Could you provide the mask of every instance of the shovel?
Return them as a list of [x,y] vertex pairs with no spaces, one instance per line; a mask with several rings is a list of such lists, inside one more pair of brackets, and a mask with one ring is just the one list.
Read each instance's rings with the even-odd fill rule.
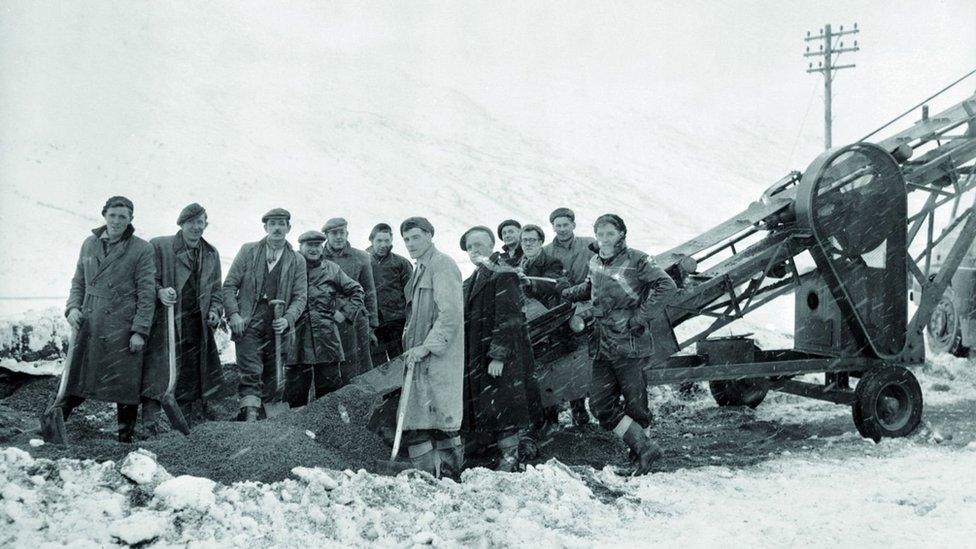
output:
[[77,335],[73,333],[69,340],[69,345],[57,394],[55,400],[43,413],[40,418],[41,434],[44,441],[48,443],[61,444],[67,444],[66,430],[64,422],[64,414],[63,407],[65,403],[67,383],[70,373]]
[[[287,412],[290,408],[289,404],[284,401],[285,377],[283,359],[281,353],[281,343],[282,339],[281,334],[275,332],[275,339],[276,382],[276,389],[274,397],[272,401],[264,403],[265,414],[267,418],[274,418]],[[269,303],[273,308],[275,320],[281,318],[283,313],[283,308],[286,303],[282,300],[271,300]]]
[[414,364],[408,361],[407,365],[397,411],[397,422],[391,456],[391,461],[395,461],[400,449],[402,435],[406,412],[407,403],[409,399],[413,376]]
[[189,434],[190,428],[175,398],[175,388],[177,377],[176,352],[176,339],[174,309],[173,305],[167,305],[167,323],[169,376],[167,388],[161,399],[161,404],[172,426],[185,435]]

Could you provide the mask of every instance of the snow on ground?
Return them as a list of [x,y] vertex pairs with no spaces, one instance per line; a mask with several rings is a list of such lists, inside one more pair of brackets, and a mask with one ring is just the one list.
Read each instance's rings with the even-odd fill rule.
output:
[[411,472],[390,478],[362,472],[295,470],[296,478],[268,485],[248,482],[225,486],[198,477],[157,475],[154,481],[138,484],[121,475],[114,463],[36,460],[21,450],[9,448],[0,452],[0,475],[3,479],[0,544],[19,547],[71,543],[78,547],[126,543],[281,546],[350,545],[401,546],[431,544],[443,546],[599,546],[644,547],[651,545],[796,546],[873,546],[964,545],[976,532],[976,497],[967,481],[976,465],[976,446],[954,451],[893,440],[884,456],[787,456],[744,469],[707,467],[637,478],[621,477],[609,470],[570,469],[554,460],[517,475],[478,469],[466,471],[460,483]]

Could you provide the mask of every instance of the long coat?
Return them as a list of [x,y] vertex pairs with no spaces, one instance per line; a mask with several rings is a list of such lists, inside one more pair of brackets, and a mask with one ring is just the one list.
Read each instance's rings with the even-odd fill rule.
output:
[[344,323],[351,324],[356,315],[363,307],[363,290],[360,284],[346,275],[338,265],[328,260],[322,260],[318,266],[313,267],[307,263],[308,297],[307,306],[296,325],[295,347],[289,355],[288,364],[311,364],[339,362],[344,360],[344,352],[340,337],[338,324],[334,321],[334,315],[337,310],[341,311],[346,318]]
[[347,380],[373,368],[370,351],[370,329],[378,326],[378,319],[375,287],[372,270],[370,255],[360,250],[353,248],[347,243],[345,247],[338,251],[333,250],[327,243],[324,248],[324,258],[338,264],[345,274],[360,284],[364,291],[363,306],[353,319],[353,323],[340,326],[340,333],[344,350],[346,356],[343,373]]
[[408,310],[403,342],[404,350],[423,345],[431,353],[415,365],[410,396],[407,404],[404,430],[434,429],[453,432],[460,428],[463,408],[462,390],[464,371],[463,291],[460,271],[454,261],[431,245],[430,249],[419,258],[414,273],[405,290]]
[[[186,387],[195,388],[199,379],[200,396],[204,399],[212,398],[219,392],[223,379],[223,372],[213,330],[207,322],[208,313],[223,314],[221,286],[221,268],[219,254],[216,249],[205,240],[200,239],[200,248],[197,301],[200,313],[192,320],[200,329],[199,335],[196,339],[199,351],[199,372],[178,364],[176,395],[182,395]],[[150,241],[154,249],[156,272],[156,291],[162,288],[174,288],[178,294],[174,308],[176,338],[178,342],[184,339],[182,301],[183,291],[191,274],[192,260],[181,231],[174,236],[157,237]],[[158,399],[164,392],[168,383],[168,332],[166,307],[157,300],[152,330],[146,349],[144,391]]]
[[[621,240],[612,256],[605,259],[598,254],[592,257],[589,264],[589,274],[586,282],[569,289],[570,298],[574,301],[590,299],[593,305],[594,327],[589,339],[589,355],[597,359],[614,360],[622,358],[646,358],[652,356],[655,347],[651,331],[651,322],[657,315],[664,314],[660,305],[676,291],[676,284],[646,253],[626,247],[625,241]],[[635,333],[630,325],[639,325],[643,328]]]
[[[222,287],[224,314],[229,318],[236,313],[241,315],[246,325],[250,323],[267,272],[266,253],[266,238],[256,242],[243,244],[234,260]],[[285,308],[283,316],[289,323],[288,337],[290,337],[289,344],[293,344],[294,326],[307,304],[307,276],[305,259],[286,242],[284,250],[279,260],[282,264],[276,298],[285,301]]]
[[129,350],[130,337],[134,332],[148,338],[155,308],[155,269],[152,245],[133,235],[134,230],[131,224],[125,231],[120,241],[112,247],[107,256],[103,254],[100,236],[106,231],[106,227],[97,228],[83,243],[72,281],[65,314],[76,308],[82,312],[83,319],[72,358],[72,364],[68,379],[67,394],[102,401],[137,405],[140,401],[144,366],[143,352],[133,353]]
[[[463,431],[493,432],[522,427],[530,423],[526,391],[529,376],[534,371],[533,356],[525,316],[522,310],[522,297],[518,275],[512,272],[493,271],[482,265],[463,283],[464,299],[465,370]],[[493,359],[504,362],[501,376],[491,377],[488,373],[488,365]]]

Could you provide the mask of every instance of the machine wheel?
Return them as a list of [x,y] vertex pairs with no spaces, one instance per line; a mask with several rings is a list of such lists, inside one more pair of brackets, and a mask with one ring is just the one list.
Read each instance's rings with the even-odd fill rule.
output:
[[877,443],[883,438],[893,438],[907,436],[915,430],[920,422],[923,406],[923,397],[918,381],[910,371],[903,367],[886,365],[865,372],[855,390],[855,402],[852,407],[852,416],[857,430],[863,437],[872,439]]
[[763,401],[768,392],[768,388],[764,380],[743,379],[739,380],[718,380],[709,382],[710,391],[716,403],[720,406],[747,406],[754,409]]
[[954,304],[955,297],[953,288],[949,287],[936,306],[926,327],[926,334],[930,348],[935,353],[949,353],[958,357],[967,357],[970,350],[962,345],[962,338],[961,323]]

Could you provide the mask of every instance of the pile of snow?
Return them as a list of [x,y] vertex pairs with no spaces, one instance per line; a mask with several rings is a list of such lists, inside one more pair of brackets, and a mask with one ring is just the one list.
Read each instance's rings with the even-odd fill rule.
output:
[[[976,534],[976,501],[963,481],[976,466],[976,446],[952,452],[899,439],[874,456],[839,458],[815,454],[783,457],[746,469],[707,467],[635,478],[619,476],[609,469],[569,468],[554,460],[516,475],[480,469],[467,470],[459,483],[412,471],[390,478],[360,472],[296,468],[296,478],[270,484],[243,482],[227,486],[194,476],[169,477],[159,466],[149,467],[150,454],[127,458],[121,469],[152,468],[152,482],[135,482],[111,462],[33,459],[25,452],[11,447],[0,452],[0,540],[1,545],[146,543],[184,544],[198,542],[239,545],[315,545],[324,544],[398,546],[414,544],[498,546],[705,544],[760,545],[853,545],[886,543],[960,545]],[[823,524],[852,524],[853,528],[823,528]]]

